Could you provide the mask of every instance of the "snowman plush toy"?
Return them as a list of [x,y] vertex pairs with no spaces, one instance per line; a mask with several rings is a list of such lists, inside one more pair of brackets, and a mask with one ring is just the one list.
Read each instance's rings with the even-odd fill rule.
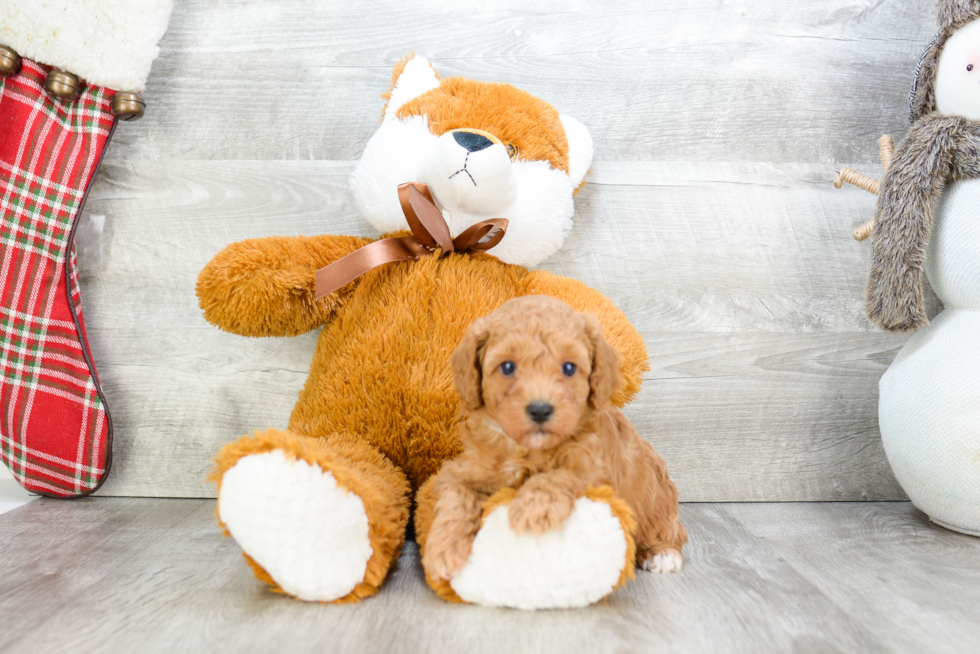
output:
[[[868,317],[885,329],[898,332],[919,330],[906,344],[880,382],[879,420],[885,450],[896,477],[914,504],[945,528],[980,536],[980,0],[938,0],[940,31],[921,59],[910,96],[911,128],[900,144],[883,179],[876,208],[868,299]],[[946,308],[929,324],[923,303],[923,272]]]

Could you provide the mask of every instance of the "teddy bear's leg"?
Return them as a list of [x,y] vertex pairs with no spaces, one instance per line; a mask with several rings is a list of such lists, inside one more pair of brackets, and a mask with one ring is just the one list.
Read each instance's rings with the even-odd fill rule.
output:
[[410,487],[404,473],[365,441],[353,435],[339,434],[321,438],[304,437],[287,431],[267,430],[226,445],[216,456],[216,467],[210,479],[218,484],[218,518],[223,527],[238,542],[257,577],[277,590],[306,601],[357,601],[376,592],[401,549],[408,519]]
[[[517,493],[512,489],[504,489],[490,498],[483,507],[482,525],[475,537],[468,560],[455,576],[448,581],[435,578],[426,570],[427,582],[445,600],[524,609],[570,608],[587,606],[603,598],[633,578],[635,554],[634,536],[636,525],[631,509],[610,487],[591,487],[576,500],[574,510],[558,529],[537,536],[529,532],[518,534],[509,526],[508,505]],[[431,479],[419,490],[415,518],[416,536],[423,554],[435,517],[438,498],[434,483]]]

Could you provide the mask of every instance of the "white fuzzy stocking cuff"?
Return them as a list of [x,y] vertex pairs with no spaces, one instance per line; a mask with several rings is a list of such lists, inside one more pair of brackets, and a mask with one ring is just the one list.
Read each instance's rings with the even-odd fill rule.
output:
[[70,72],[90,83],[119,91],[142,92],[153,61],[159,54],[158,44],[166,30],[172,8],[172,0],[0,0],[0,43],[14,49],[20,56]]

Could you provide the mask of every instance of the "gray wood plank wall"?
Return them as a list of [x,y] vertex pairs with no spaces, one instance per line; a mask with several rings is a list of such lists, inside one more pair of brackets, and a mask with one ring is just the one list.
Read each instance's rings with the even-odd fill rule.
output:
[[877,429],[877,382],[905,339],[877,332],[862,315],[869,245],[852,241],[849,231],[870,217],[875,198],[861,191],[832,189],[834,170],[846,164],[877,175],[877,137],[904,134],[908,84],[918,56],[935,31],[934,5],[929,0],[792,0],[684,0],[557,3],[545,0],[481,3],[466,11],[442,2],[270,0],[179,0],[145,95],[150,108],[142,122],[120,125],[86,212],[108,216],[100,239],[87,235],[81,258],[85,318],[115,424],[115,465],[105,495],[210,496],[214,490],[203,481],[212,455],[222,444],[259,427],[283,426],[307,372],[316,336],[253,341],[221,333],[202,321],[194,295],[195,274],[221,247],[235,240],[274,234],[373,233],[354,208],[346,178],[379,119],[393,63],[411,49],[430,58],[442,73],[513,83],[551,102],[589,127],[595,139],[595,164],[577,204],[577,224],[564,249],[543,267],[584,281],[611,296],[638,326],[649,346],[652,370],[629,414],[668,462],[684,501],[903,499],[882,452]]

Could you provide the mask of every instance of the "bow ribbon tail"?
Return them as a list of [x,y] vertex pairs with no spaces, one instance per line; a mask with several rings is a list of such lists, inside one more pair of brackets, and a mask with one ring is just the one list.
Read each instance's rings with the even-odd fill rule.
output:
[[417,260],[429,252],[413,237],[407,236],[384,239],[367,244],[333,263],[316,271],[315,276],[315,296],[317,300],[339,289],[372,269],[391,262]]
[[471,254],[485,252],[498,244],[505,234],[509,222],[505,219],[491,219],[473,225],[453,240],[447,223],[431,197],[426,185],[415,183],[405,183],[398,186],[399,201],[413,235],[379,240],[362,247],[315,273],[315,296],[317,300],[337,290],[370,270],[390,262],[418,260],[440,248],[444,254],[454,252]]
[[453,241],[454,251],[462,253],[482,253],[496,246],[503,238],[509,223],[508,219],[497,218],[474,224],[462,233]]
[[398,198],[404,215],[411,230],[420,243],[430,249],[440,248],[445,252],[452,252],[454,248],[449,228],[441,212],[436,206],[426,184],[409,182],[398,185]]

